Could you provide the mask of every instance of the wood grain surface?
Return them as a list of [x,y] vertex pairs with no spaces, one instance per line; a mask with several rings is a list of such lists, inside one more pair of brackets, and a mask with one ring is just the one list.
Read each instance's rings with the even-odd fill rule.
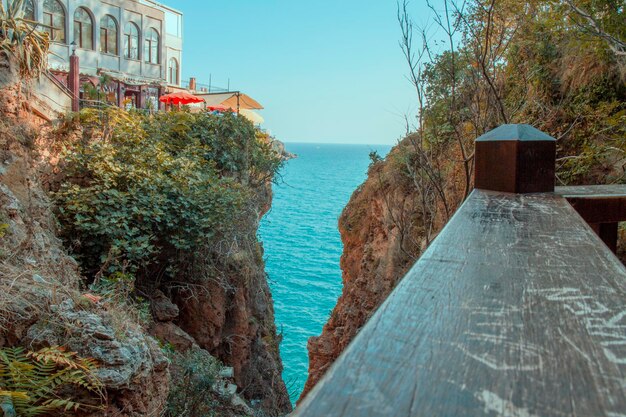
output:
[[566,198],[569,202],[584,219],[589,223],[614,223],[626,220],[626,185],[591,185],[589,186],[580,186],[556,187],[556,193]]
[[475,190],[412,269],[373,316],[320,382],[292,415],[299,417],[417,416],[434,417],[490,416],[518,417],[626,417],[626,269],[563,197],[551,194],[510,194]]
[[573,186],[561,186],[555,187],[555,193],[564,197],[569,198],[626,198],[626,184],[615,184],[613,185],[595,185]]

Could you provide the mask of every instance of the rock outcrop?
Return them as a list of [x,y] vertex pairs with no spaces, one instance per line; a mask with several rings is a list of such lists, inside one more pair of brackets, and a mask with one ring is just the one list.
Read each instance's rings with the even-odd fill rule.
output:
[[278,140],[274,139],[272,140],[271,141],[271,145],[274,151],[278,153],[280,155],[286,160],[292,159],[297,157],[298,156],[294,154],[287,151],[284,143]]
[[292,410],[286,387],[281,376],[283,368],[279,353],[280,340],[274,322],[273,302],[264,268],[263,249],[256,236],[260,219],[270,205],[271,194],[266,190],[258,195],[256,207],[248,213],[247,218],[240,226],[237,235],[227,239],[226,250],[219,251],[215,250],[202,255],[203,263],[195,265],[191,273],[192,279],[190,285],[179,288],[175,291],[174,298],[181,312],[175,323],[195,339],[197,344],[234,369],[234,380],[240,390],[240,394],[255,407],[270,415],[283,415]]
[[93,416],[134,416],[153,415],[161,410],[168,393],[169,372],[167,360],[154,340],[140,327],[118,319],[123,312],[115,310],[112,306],[98,305],[83,296],[80,290],[81,280],[76,261],[67,255],[57,235],[56,224],[48,197],[41,184],[35,144],[40,122],[27,111],[22,83],[18,81],[6,59],[0,66],[0,171],[0,313],[0,347],[21,345],[30,349],[59,345],[63,345],[85,357],[96,358],[99,362],[98,374],[106,386],[108,396],[105,410],[89,414]]

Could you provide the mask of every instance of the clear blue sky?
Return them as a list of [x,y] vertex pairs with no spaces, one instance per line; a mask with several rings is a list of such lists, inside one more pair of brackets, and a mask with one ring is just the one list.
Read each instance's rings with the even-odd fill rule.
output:
[[[231,89],[241,90],[259,101],[265,108],[260,114],[266,119],[264,126],[279,139],[288,142],[394,144],[404,131],[403,114],[414,114],[416,99],[406,78],[407,67],[398,44],[400,31],[396,18],[396,0],[322,0],[312,1],[290,0],[161,0],[184,13],[183,79],[194,75],[199,82],[208,83],[210,73],[213,84],[226,87],[229,78]],[[425,0],[414,0],[411,6],[412,13],[418,21],[426,12]]]

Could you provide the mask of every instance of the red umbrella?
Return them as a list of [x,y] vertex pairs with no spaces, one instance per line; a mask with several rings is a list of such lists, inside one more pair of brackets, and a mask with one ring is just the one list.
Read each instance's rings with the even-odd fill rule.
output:
[[205,100],[199,97],[198,97],[186,92],[175,92],[177,93],[172,93],[164,95],[159,98],[159,101],[168,104],[180,105],[180,104],[184,105],[194,103],[199,103]]
[[230,107],[226,106],[222,104],[219,104],[215,105],[207,106],[207,110],[212,111],[224,112],[228,111],[235,112],[235,110]]

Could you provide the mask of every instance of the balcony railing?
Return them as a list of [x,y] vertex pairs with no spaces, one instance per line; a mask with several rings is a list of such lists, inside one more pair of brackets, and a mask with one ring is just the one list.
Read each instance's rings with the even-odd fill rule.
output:
[[[196,87],[194,91],[198,92],[215,93],[226,92],[230,91],[229,89],[213,85],[209,83],[208,84],[199,83],[195,82]],[[182,87],[186,89],[190,89],[190,81],[186,80],[181,83]]]

